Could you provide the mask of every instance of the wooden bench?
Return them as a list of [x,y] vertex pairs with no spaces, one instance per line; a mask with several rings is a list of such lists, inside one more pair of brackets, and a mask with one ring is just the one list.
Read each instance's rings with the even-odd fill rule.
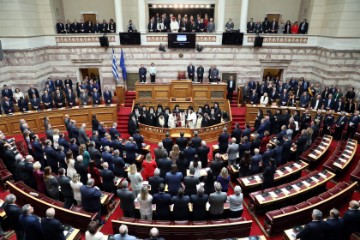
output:
[[156,227],[160,232],[162,237],[166,239],[178,240],[189,239],[205,239],[209,238],[214,239],[219,239],[239,237],[245,237],[249,236],[252,224],[252,221],[248,221],[242,218],[231,219],[223,219],[211,221],[149,221],[130,218],[124,218],[120,220],[112,220],[112,225],[114,234],[118,233],[121,224],[126,224],[129,230],[129,234],[135,235],[140,238],[145,238],[149,236],[149,232],[151,228]]
[[324,135],[321,140],[317,139],[314,142],[310,147],[310,148],[303,153],[300,157],[303,160],[310,163],[317,162],[321,159],[321,158],[327,151],[332,143],[333,137],[329,135]]
[[351,183],[341,182],[331,189],[317,196],[295,205],[291,205],[280,209],[271,211],[266,213],[264,227],[269,234],[277,233],[289,228],[309,222],[311,219],[312,210],[315,208],[320,210],[324,212],[328,212],[334,207],[338,208],[343,205],[346,204],[350,201],[357,184],[358,183]]
[[[17,197],[17,203],[20,205],[31,204],[34,208],[35,214],[41,217],[45,217],[45,213],[47,209],[51,207],[55,208],[56,212],[56,218],[63,224],[72,225],[74,228],[78,228],[84,231],[86,230],[88,225],[92,220],[96,219],[97,213],[92,213],[86,212],[80,209],[74,210],[63,208],[63,203],[59,201],[56,201],[48,197],[43,194],[39,193],[25,185],[23,182],[12,183],[7,180],[7,184],[10,191],[13,194]],[[31,193],[39,194],[36,196],[29,193]]]
[[355,140],[350,139],[346,142],[341,143],[339,151],[333,155],[330,159],[325,162],[324,167],[334,172],[343,172],[345,168],[349,165],[354,157],[355,154],[357,149],[357,141]]
[[[301,175],[302,170],[306,168],[309,164],[305,162],[300,160],[295,162],[290,162],[278,167],[275,172],[274,179],[274,183],[276,186],[289,181],[293,180],[298,179]],[[241,187],[244,194],[260,189],[263,181],[262,176],[262,174],[256,174],[251,176],[239,178],[238,177],[237,181]]]
[[292,182],[281,185],[280,186],[251,193],[249,196],[250,198],[250,205],[253,210],[257,212],[277,208],[277,209],[285,205],[289,205],[289,203],[297,203],[306,197],[313,196],[325,190],[326,188],[326,183],[330,180],[335,177],[335,174],[326,170],[322,172],[315,171]]

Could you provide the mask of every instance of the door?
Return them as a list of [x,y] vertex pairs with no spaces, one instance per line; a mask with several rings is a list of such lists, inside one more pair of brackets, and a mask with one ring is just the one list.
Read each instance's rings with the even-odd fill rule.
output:
[[96,14],[83,14],[83,18],[85,23],[89,23],[88,22],[90,19],[93,24],[97,23],[96,22]]
[[98,82],[99,86],[99,91],[101,94],[101,84],[102,86],[100,79],[99,73],[99,69],[97,68],[80,68],[81,79],[83,80],[88,79],[88,81],[92,80],[96,80]]
[[279,14],[267,14],[267,17],[270,22],[272,22],[275,17],[276,21],[276,22],[280,22],[279,21],[281,17],[281,15]]

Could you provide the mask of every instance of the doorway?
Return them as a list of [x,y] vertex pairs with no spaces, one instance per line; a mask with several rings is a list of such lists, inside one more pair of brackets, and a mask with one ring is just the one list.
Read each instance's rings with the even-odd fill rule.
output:
[[97,21],[96,16],[96,14],[82,14],[83,16],[84,22],[87,23],[89,22],[89,20],[94,24],[96,24],[96,19]]
[[281,20],[281,15],[279,14],[267,14],[268,21],[272,22],[275,17],[276,22],[279,22],[280,18]]
[[88,81],[92,80],[96,80],[99,85],[99,92],[101,92],[101,84],[100,77],[99,68],[81,68],[79,69],[81,77],[80,75],[81,82],[82,81],[87,79]]
[[264,70],[263,75],[263,79],[266,79],[269,75],[270,79],[276,79],[278,76],[281,81],[283,79],[283,75],[284,69],[272,68],[267,68],[265,69]]

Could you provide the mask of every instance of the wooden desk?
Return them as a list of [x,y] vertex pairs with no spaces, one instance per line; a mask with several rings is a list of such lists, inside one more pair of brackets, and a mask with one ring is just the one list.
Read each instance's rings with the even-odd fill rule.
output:
[[345,148],[342,153],[337,160],[333,163],[333,167],[337,170],[341,170],[340,171],[344,170],[351,161],[353,158],[357,150],[357,140],[355,140],[349,139],[346,144]]
[[[299,177],[300,177],[301,173],[302,170],[306,168],[309,164],[305,162],[300,160],[301,161],[294,162],[290,162],[284,165],[277,168],[274,175],[274,181],[276,185],[279,185],[280,183],[285,181],[289,179],[295,179]],[[243,191],[245,193],[251,192],[260,187],[263,181],[262,176],[262,174],[256,174],[251,176],[239,178],[237,180]]]
[[3,203],[4,205],[4,200],[0,199],[0,204],[1,208],[0,209],[0,218],[2,218],[2,219],[6,217],[6,213],[4,209],[2,207]]
[[[203,168],[199,170],[200,174],[199,177],[203,177],[207,176],[207,171],[211,168]],[[190,169],[187,169],[186,173],[188,177],[190,174]]]
[[48,117],[53,129],[57,128],[62,131],[66,130],[64,123],[64,115],[68,113],[71,119],[75,119],[79,127],[82,122],[86,124],[88,129],[91,129],[92,123],[92,115],[96,114],[98,120],[104,122],[107,126],[111,126],[115,122],[117,122],[117,104],[113,104],[109,105],[105,105],[79,107],[56,109],[47,110],[39,111],[30,111],[25,113],[17,112],[12,115],[0,115],[0,130],[6,135],[11,135],[20,133],[19,122],[20,119],[25,119],[29,125],[30,129],[36,133],[45,132],[44,123],[44,117]]
[[69,234],[64,234],[66,238],[66,240],[77,240],[81,239],[81,233],[79,229],[73,228],[71,233],[70,234],[68,233]]
[[304,225],[303,225],[296,227],[285,230],[284,231],[283,235],[283,239],[288,240],[296,240],[296,234],[300,232],[303,229]]
[[318,146],[313,149],[308,155],[307,161],[312,162],[319,160],[327,151],[332,143],[333,137],[328,135],[324,135],[321,141]]
[[270,191],[266,190],[263,192],[256,192],[250,194],[250,201],[255,211],[264,210],[264,208],[269,208],[269,206],[274,206],[275,204],[278,209],[279,203],[301,196],[311,191],[315,191],[317,189],[324,187],[328,181],[335,177],[335,174],[329,171],[319,172],[316,171],[307,178],[302,181],[294,180],[296,181],[283,185],[287,185],[286,186]]

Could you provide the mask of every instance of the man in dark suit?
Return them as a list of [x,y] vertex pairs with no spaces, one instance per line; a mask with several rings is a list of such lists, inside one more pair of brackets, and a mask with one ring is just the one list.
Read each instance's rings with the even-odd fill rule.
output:
[[289,139],[287,135],[284,135],[283,138],[283,142],[284,140],[282,147],[282,160],[281,164],[285,164],[290,159],[291,147],[292,143],[290,139]]
[[24,239],[24,232],[22,226],[21,226],[19,221],[19,217],[21,214],[21,208],[19,207],[15,204],[16,200],[16,196],[12,194],[10,194],[5,197],[5,202],[3,206],[2,206],[6,214],[7,219],[9,227],[15,231],[17,240],[18,239]]
[[103,95],[105,103],[106,104],[111,104],[112,102],[112,92],[107,88],[109,87],[106,87],[104,92]]
[[206,168],[208,164],[208,155],[210,151],[210,148],[207,146],[205,141],[201,141],[201,146],[198,148],[197,153],[199,159],[202,165],[200,165],[204,168]]
[[57,89],[54,95],[53,99],[54,103],[57,108],[61,108],[65,107],[65,99],[62,93],[63,92],[59,92],[61,91]]
[[328,111],[324,118],[323,123],[323,134],[330,134],[331,130],[330,132],[332,125],[333,127],[334,122],[334,118],[332,110],[331,110],[329,111]]
[[193,63],[190,63],[187,68],[188,79],[191,79],[194,83],[195,68],[196,67],[191,64]]
[[6,95],[3,99],[2,106],[4,110],[4,113],[7,114],[13,114],[14,112],[14,105],[12,100],[10,100]]
[[305,147],[307,139],[307,132],[305,129],[301,131],[301,135],[296,142],[297,149],[296,152],[296,160],[299,160],[301,154],[305,151]]
[[2,86],[4,87],[2,90],[2,97],[5,98],[3,97],[7,97],[12,100],[13,100],[13,93],[11,89],[9,89],[7,85]]
[[34,215],[32,215],[34,211],[33,207],[29,204],[25,204],[22,208],[21,210],[21,214],[19,217],[19,222],[21,226],[24,231],[25,237],[26,240],[46,240],[43,236],[43,230],[38,217]]
[[69,129],[71,133],[72,138],[76,139],[78,142],[79,136],[79,129],[76,125],[76,121],[75,120],[71,120],[70,123]]
[[87,168],[83,162],[83,157],[84,156],[80,155],[76,157],[76,159],[77,161],[75,162],[74,167],[76,171],[80,176],[80,181],[85,185],[87,182]]
[[273,187],[274,183],[274,176],[276,168],[276,163],[274,159],[270,159],[268,165],[264,168],[263,175],[263,179],[262,188],[263,190],[269,188]]
[[334,136],[335,140],[341,140],[343,131],[348,121],[348,118],[346,117],[346,113],[344,110],[342,113],[341,111],[341,116],[339,116],[335,124],[335,134]]
[[334,208],[330,210],[330,214],[329,217],[325,222],[327,229],[325,232],[324,239],[329,240],[345,240],[344,235],[344,224],[343,220],[338,216],[340,216],[340,212],[336,209]]
[[44,150],[45,154],[48,167],[49,165],[52,169],[52,173],[53,172],[57,174],[58,172],[58,168],[59,164],[57,160],[57,152],[53,149],[51,140],[47,140],[46,139],[45,144]]
[[334,95],[330,94],[329,93],[328,97],[329,98],[324,101],[324,105],[323,107],[327,110],[329,110],[334,109],[335,105],[335,102],[333,98],[331,97]]
[[95,105],[99,105],[101,102],[101,96],[97,89],[95,88],[93,89],[92,100],[92,104]]
[[308,25],[309,25],[306,19],[303,19],[303,22],[300,23],[299,28],[299,33],[303,34],[307,34],[308,30]]
[[226,153],[229,143],[230,134],[227,132],[227,128],[224,128],[222,133],[220,134],[218,138],[219,152],[221,154]]
[[189,173],[189,175],[184,177],[183,182],[183,183],[185,187],[185,194],[191,196],[189,195],[195,194],[197,193],[197,189],[196,187],[199,182],[200,182],[198,177],[194,176],[195,172],[195,170],[194,168],[190,168]]
[[170,171],[172,163],[171,159],[167,157],[164,157],[159,159],[157,164],[159,169],[160,169],[160,177],[164,178],[165,180],[165,177],[166,173]]
[[201,83],[203,82],[204,68],[203,69],[202,65],[199,65],[196,71],[197,75],[197,78],[198,82],[202,82]]
[[146,82],[146,78],[147,70],[142,63],[141,66],[139,69],[139,75],[140,83],[144,83]]
[[116,138],[116,136],[120,136],[120,134],[118,130],[117,129],[117,124],[118,123],[114,122],[112,127],[109,129],[109,133],[111,137],[111,140],[115,140]]
[[66,33],[65,31],[65,27],[61,20],[59,19],[57,24],[56,25],[57,33],[60,34]]
[[231,102],[232,101],[233,95],[233,93],[236,88],[236,81],[234,80],[232,74],[229,79],[228,81],[227,79],[227,100],[228,98]]
[[30,102],[33,110],[40,110],[40,99],[35,95],[37,94],[33,94],[32,96],[31,94]]
[[221,155],[218,153],[216,153],[213,160],[212,160],[210,164],[210,168],[212,172],[214,177],[220,176],[219,175],[223,166],[223,163],[221,159]]
[[274,156],[273,156],[275,160],[276,166],[280,166],[281,165],[283,161],[282,158],[282,154],[283,148],[280,141],[278,140],[277,139],[275,143],[276,145],[274,149]]
[[322,108],[322,101],[321,96],[319,93],[316,97],[316,99],[313,99],[312,103],[311,104],[311,108],[314,110],[318,110]]
[[269,23],[267,16],[262,23],[262,31],[265,33],[269,33],[271,27],[270,22]]
[[156,204],[156,219],[159,220],[169,220],[170,216],[170,206],[172,203],[170,194],[164,192],[165,188],[165,186],[164,184],[160,184],[159,189],[159,193],[154,194],[153,197],[152,203],[155,204]]
[[305,240],[316,240],[323,239],[324,234],[325,234],[327,229],[325,224],[322,220],[322,213],[321,211],[317,209],[313,209],[312,216],[313,221],[305,225],[304,229],[297,233],[296,238],[296,239]]
[[49,94],[47,90],[44,90],[44,94],[41,97],[41,101],[43,102],[45,109],[49,109],[53,107],[52,98],[51,94]]
[[71,89],[68,89],[67,93],[66,91],[66,96],[67,106],[70,107],[76,106],[75,99],[75,95],[72,91]]
[[349,119],[349,123],[348,127],[347,134],[349,138],[353,138],[356,130],[358,126],[358,125],[360,122],[360,115],[359,115],[360,113],[358,109]]
[[135,217],[135,207],[134,203],[135,197],[133,193],[131,193],[133,192],[128,190],[128,181],[124,180],[121,184],[121,188],[116,191],[117,196],[120,198],[120,207],[122,210],[125,218],[126,217]]
[[64,168],[60,168],[58,171],[59,174],[58,181],[61,191],[60,192],[61,195],[64,200],[64,208],[70,209],[74,202],[74,198],[72,189],[70,183],[70,178],[65,175],[66,171]]
[[54,218],[55,216],[55,209],[53,208],[48,208],[46,211],[46,217],[41,219],[41,225],[43,230],[44,236],[45,239],[60,240],[65,240],[64,231],[64,225],[58,220]]
[[204,220],[207,218],[207,214],[206,205],[208,201],[208,197],[209,198],[207,194],[204,194],[204,189],[203,187],[199,187],[198,191],[197,189],[197,194],[194,194],[190,196],[190,200],[193,205],[193,220]]
[[136,163],[135,162],[136,156],[137,146],[134,141],[133,137],[130,137],[128,142],[124,145],[124,149],[126,152],[126,157],[125,161],[130,164]]
[[189,141],[187,148],[183,150],[183,152],[186,162],[186,168],[188,168],[190,164],[190,162],[195,161],[197,160],[195,160],[197,153],[196,155],[196,150],[197,149],[193,148],[192,143],[193,142]]
[[163,146],[166,150],[169,156],[171,150],[172,150],[173,145],[174,145],[173,141],[170,137],[170,133],[167,131],[165,134],[165,138],[162,140]]
[[160,169],[158,168],[156,168],[154,172],[154,176],[153,177],[149,177],[148,182],[151,187],[150,192],[151,195],[155,195],[154,194],[159,192],[159,188],[160,184],[164,183],[164,178],[160,177]]
[[39,94],[38,90],[31,85],[30,86],[28,90],[28,96],[32,96],[34,93],[38,99],[39,98]]
[[259,154],[259,150],[260,149],[256,148],[254,150],[254,155],[251,159],[250,172],[252,174],[257,174],[259,171],[260,167],[260,163],[262,160],[262,156],[263,155]]
[[355,200],[351,200],[349,204],[349,208],[345,213],[343,217],[344,225],[345,239],[350,239],[350,235],[353,233],[358,232],[360,232],[360,213],[359,202]]
[[90,158],[95,161],[97,167],[101,167],[100,166],[102,155],[98,149],[96,149],[95,144],[95,142],[91,141],[90,140],[88,151],[90,155]]
[[[77,139],[79,144],[87,144],[89,141],[89,139],[86,132],[86,124],[84,123],[82,123],[80,128],[78,130],[78,135]],[[77,130],[73,130],[76,131],[77,133]]]
[[113,171],[109,170],[109,166],[108,162],[104,162],[102,165],[103,169],[100,172],[101,178],[102,176],[102,186],[104,191],[111,193],[113,193],[115,189],[114,179],[115,177]]
[[94,179],[90,178],[88,180],[86,185],[81,186],[80,190],[82,199],[82,206],[84,210],[93,213],[98,213],[97,218],[99,220],[99,224],[101,225],[105,222],[101,219],[101,204],[100,200],[102,194],[100,190],[97,186],[94,186]]
[[250,20],[247,24],[247,33],[253,33],[255,28],[255,23],[253,22],[253,18],[250,18]]
[[70,28],[70,32],[73,33],[78,33],[78,25],[79,25],[76,19],[75,19],[73,23],[71,23]]
[[225,203],[227,199],[227,195],[226,193],[221,191],[222,188],[220,183],[218,182],[216,182],[214,188],[215,186],[215,192],[211,194],[210,193],[209,199],[210,209],[209,207],[209,212],[211,215],[212,219],[219,219],[222,217],[224,210],[224,203]]
[[161,142],[158,143],[158,148],[155,148],[154,150],[154,154],[156,163],[158,163],[159,159],[162,158],[166,158],[168,155],[166,150],[163,146],[163,143]]
[[148,31],[151,32],[155,32],[157,30],[157,26],[155,25],[157,25],[155,21],[155,19],[153,16],[150,20],[150,22],[148,24]]
[[180,137],[176,138],[176,143],[179,147],[180,151],[182,151],[186,148],[187,142],[188,141],[187,138],[184,137],[184,132],[180,132]]
[[267,149],[266,150],[263,154],[262,159],[262,164],[264,170],[269,164],[270,159],[273,157],[274,152],[272,148],[272,144],[268,143],[267,145]]
[[242,133],[242,131],[238,122],[237,124],[236,122],[235,127],[232,132],[231,134],[231,138],[235,138],[236,139],[236,143],[239,144],[240,142],[241,137]]
[[137,153],[142,154],[143,152],[143,146],[144,138],[140,133],[139,129],[136,129],[135,135],[134,133],[133,136],[135,142],[137,146]]

